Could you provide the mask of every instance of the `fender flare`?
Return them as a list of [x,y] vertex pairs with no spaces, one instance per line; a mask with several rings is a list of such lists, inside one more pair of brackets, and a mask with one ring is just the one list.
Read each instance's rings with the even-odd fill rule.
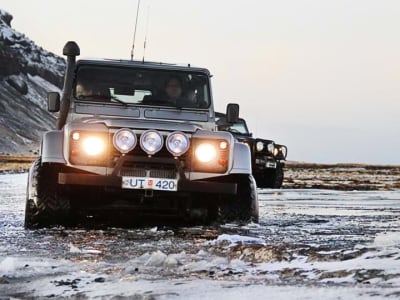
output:
[[235,142],[234,144],[233,155],[233,164],[232,168],[230,172],[232,174],[252,174],[251,158],[251,154],[249,146],[247,144]]
[[42,141],[41,154],[41,163],[56,163],[67,164],[66,160],[64,159],[63,150],[63,143],[64,133],[60,129],[56,131],[49,131],[44,133]]

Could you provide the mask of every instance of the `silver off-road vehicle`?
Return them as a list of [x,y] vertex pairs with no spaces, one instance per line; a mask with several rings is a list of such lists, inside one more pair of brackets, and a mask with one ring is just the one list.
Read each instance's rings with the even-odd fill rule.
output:
[[[252,175],[250,150],[248,146],[235,140],[230,132],[217,131],[210,82],[210,74],[207,69],[152,62],[115,60],[75,60],[80,51],[75,42],[67,42],[62,53],[67,56],[67,65],[62,95],[53,92],[48,94],[48,110],[58,113],[57,129],[43,134],[40,156],[29,170],[25,218],[25,227],[30,228],[58,224],[67,224],[78,216],[93,217],[97,211],[114,218],[122,213],[132,220],[148,220],[163,216],[198,222],[258,221],[258,203],[255,180]],[[172,81],[180,96],[173,99],[167,97],[165,85]],[[232,123],[238,118],[238,106],[227,106],[228,117]]]

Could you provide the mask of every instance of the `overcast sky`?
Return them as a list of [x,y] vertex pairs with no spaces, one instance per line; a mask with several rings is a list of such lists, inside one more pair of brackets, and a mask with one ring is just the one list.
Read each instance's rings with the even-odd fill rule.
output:
[[[209,68],[213,75],[214,101],[217,109],[224,112],[227,102],[238,102],[241,106],[241,116],[247,120],[252,132],[258,137],[268,138],[287,145],[289,149],[289,160],[316,162],[350,162],[392,164],[400,164],[400,128],[399,124],[400,102],[400,1],[378,0],[282,0],[278,1],[266,0],[141,0],[134,57],[142,59],[144,38],[147,30],[146,59],[167,62],[187,63]],[[80,46],[82,57],[130,58],[137,4],[137,0],[94,1],[18,0],[1,0],[0,6],[14,16],[12,24],[15,29],[24,33],[39,45],[60,55],[66,40],[76,40]]]

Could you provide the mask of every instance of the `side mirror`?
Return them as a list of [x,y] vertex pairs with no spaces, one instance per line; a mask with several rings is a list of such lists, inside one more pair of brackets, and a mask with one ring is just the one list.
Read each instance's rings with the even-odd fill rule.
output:
[[237,122],[239,118],[239,104],[233,103],[229,103],[227,106],[226,114],[226,118],[227,122],[228,123],[232,124]]
[[60,94],[57,92],[49,92],[47,96],[48,104],[48,111],[51,112],[59,112],[60,108]]

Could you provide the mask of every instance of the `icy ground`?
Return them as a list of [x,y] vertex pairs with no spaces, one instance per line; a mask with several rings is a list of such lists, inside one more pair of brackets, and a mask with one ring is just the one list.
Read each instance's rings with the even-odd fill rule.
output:
[[350,192],[319,190],[259,190],[261,223],[244,226],[229,224],[220,227],[152,228],[131,229],[109,228],[99,230],[78,228],[74,229],[56,228],[28,231],[23,230],[23,223],[26,174],[0,175],[0,299],[58,298],[173,299],[332,299],[400,299],[400,192]]

